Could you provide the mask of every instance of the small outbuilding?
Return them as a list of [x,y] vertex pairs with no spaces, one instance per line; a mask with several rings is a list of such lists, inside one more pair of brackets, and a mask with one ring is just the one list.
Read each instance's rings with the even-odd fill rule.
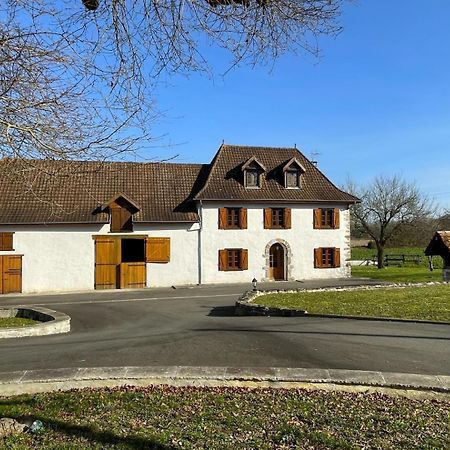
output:
[[430,256],[441,256],[444,262],[443,277],[445,281],[450,281],[450,231],[437,231],[434,235],[427,247],[425,251],[425,255]]

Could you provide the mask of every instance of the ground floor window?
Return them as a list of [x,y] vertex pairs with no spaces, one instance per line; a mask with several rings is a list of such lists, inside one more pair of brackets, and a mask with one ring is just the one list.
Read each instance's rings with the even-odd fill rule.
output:
[[234,249],[225,249],[219,250],[219,271],[231,271],[248,270],[248,249],[232,248]]
[[340,249],[333,247],[325,247],[321,248],[314,249],[314,266],[317,268],[333,268],[340,267]]

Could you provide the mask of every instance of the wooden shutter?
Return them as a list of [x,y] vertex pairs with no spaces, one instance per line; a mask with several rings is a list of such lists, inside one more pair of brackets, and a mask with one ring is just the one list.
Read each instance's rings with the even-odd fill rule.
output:
[[3,256],[0,256],[0,294],[3,294]]
[[284,228],[286,229],[290,229],[291,227],[291,209],[289,208],[284,208],[284,213],[283,211],[284,218],[283,216],[284,224]]
[[5,251],[10,251],[14,250],[13,245],[13,233],[11,232],[0,232],[0,250]]
[[314,249],[314,267],[317,268],[321,268],[322,266],[322,250],[321,248],[318,248]]
[[271,229],[272,227],[272,209],[270,208],[265,208],[264,211],[264,228],[267,229]]
[[339,268],[340,266],[340,248],[334,248],[334,266],[335,268]]
[[95,289],[115,289],[119,287],[118,269],[121,259],[121,239],[104,237],[95,238]]
[[5,255],[1,257],[2,261],[2,269],[0,273],[3,279],[1,285],[2,283],[2,293],[5,294],[14,293],[18,293],[22,292],[22,255]]
[[151,263],[166,263],[170,262],[170,238],[166,237],[148,237],[146,240],[146,262]]
[[319,208],[317,208],[313,210],[313,228],[316,229],[320,229],[322,228],[321,223],[321,209]]
[[218,255],[218,263],[219,271],[227,271],[228,269],[228,254],[227,250],[223,249],[225,250],[219,250]]
[[334,208],[333,213],[333,228],[335,229],[339,229],[340,227],[340,212],[339,208]]
[[248,270],[248,250],[246,249],[240,249],[239,256],[240,260],[239,262],[239,266],[241,270]]
[[241,229],[247,229],[247,209],[245,208],[240,208],[239,211],[239,225]]
[[227,208],[219,208],[218,211],[218,228],[221,229],[226,229],[227,227]]
[[119,208],[112,208],[111,211],[111,222],[110,231],[113,232],[120,232],[121,230],[121,209]]

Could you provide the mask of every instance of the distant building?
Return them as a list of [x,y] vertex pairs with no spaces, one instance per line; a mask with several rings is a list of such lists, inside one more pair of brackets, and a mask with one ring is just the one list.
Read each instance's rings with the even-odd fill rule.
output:
[[430,256],[441,256],[444,262],[443,277],[445,281],[450,281],[450,231],[437,231],[434,235],[430,242],[425,251],[425,255]]

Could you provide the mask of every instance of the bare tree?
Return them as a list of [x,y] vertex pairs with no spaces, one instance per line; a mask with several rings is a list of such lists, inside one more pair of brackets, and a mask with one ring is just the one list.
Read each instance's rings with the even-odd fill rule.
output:
[[352,206],[351,211],[352,220],[355,226],[363,228],[376,244],[377,252],[378,268],[384,268],[384,252],[386,245],[398,229],[407,225],[412,226],[419,221],[429,218],[433,214],[434,208],[430,201],[423,195],[415,184],[408,182],[397,176],[378,176],[370,184],[363,186],[357,186],[349,180],[345,188],[362,201]]
[[196,70],[209,71],[208,62],[202,51],[211,45],[224,49],[230,56],[229,67],[242,63],[259,64],[271,61],[284,52],[299,50],[317,53],[317,37],[322,34],[337,34],[340,30],[337,20],[343,0],[82,0],[7,0],[0,5],[0,156],[21,158],[25,161],[35,158],[79,159],[90,158],[103,159],[137,147],[137,142],[150,137],[149,130],[154,116],[153,89],[161,74]]

